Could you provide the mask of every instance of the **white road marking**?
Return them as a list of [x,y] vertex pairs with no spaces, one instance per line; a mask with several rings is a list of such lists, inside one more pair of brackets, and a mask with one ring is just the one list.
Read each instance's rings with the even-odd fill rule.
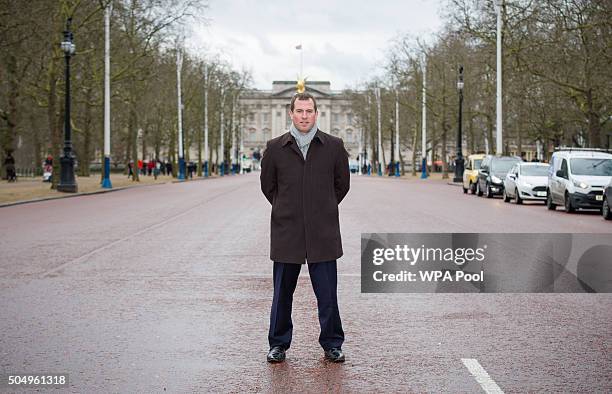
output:
[[501,389],[489,375],[483,367],[479,363],[476,359],[469,359],[461,358],[463,363],[481,386],[486,393],[491,394],[503,394],[503,391]]

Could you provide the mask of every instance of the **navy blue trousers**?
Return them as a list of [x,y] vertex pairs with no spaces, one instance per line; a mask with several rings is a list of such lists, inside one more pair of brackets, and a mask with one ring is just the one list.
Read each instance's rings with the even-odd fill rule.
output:
[[[319,321],[321,330],[319,338],[320,345],[326,350],[333,348],[341,348],[344,341],[344,336],[337,301],[337,270],[336,261],[307,264],[311,281],[317,300]],[[268,336],[270,347],[280,346],[288,350],[291,343],[293,326],[291,317],[293,296],[302,264],[297,264],[274,262],[273,272],[274,292],[270,320],[270,327]]]

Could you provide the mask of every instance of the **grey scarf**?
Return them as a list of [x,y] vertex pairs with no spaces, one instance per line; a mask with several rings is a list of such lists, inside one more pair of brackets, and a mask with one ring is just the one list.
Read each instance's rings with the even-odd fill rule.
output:
[[303,133],[298,130],[292,122],[289,130],[291,134],[295,139],[303,155],[304,159],[306,159],[308,148],[318,129],[318,125],[315,123],[313,127],[307,133]]

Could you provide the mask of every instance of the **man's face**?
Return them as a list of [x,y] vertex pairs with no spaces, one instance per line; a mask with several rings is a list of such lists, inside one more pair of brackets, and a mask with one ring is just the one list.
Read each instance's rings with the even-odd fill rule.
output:
[[298,100],[300,99],[294,101],[294,110],[289,112],[291,118],[295,127],[302,133],[306,133],[312,129],[317,120],[318,112],[315,111],[314,107],[314,103],[312,99],[304,100]]

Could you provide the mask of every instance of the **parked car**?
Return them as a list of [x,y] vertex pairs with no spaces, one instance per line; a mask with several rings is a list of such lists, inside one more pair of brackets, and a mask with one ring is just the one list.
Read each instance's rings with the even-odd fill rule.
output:
[[463,191],[465,194],[469,190],[472,194],[476,194],[476,186],[478,175],[478,170],[480,169],[481,163],[485,156],[484,154],[472,154],[467,157],[466,164],[464,169],[463,178]]
[[476,193],[479,197],[485,194],[488,199],[496,195],[502,195],[504,189],[503,180],[512,167],[517,163],[522,161],[521,158],[514,156],[501,156],[487,155],[482,162],[478,174],[478,180],[476,186]]
[[548,178],[549,164],[533,162],[520,162],[515,164],[505,177],[504,182],[503,198],[504,202],[510,202],[513,198],[516,204],[522,204],[523,200],[539,200],[545,202],[547,193],[546,193]]
[[602,209],[605,189],[612,179],[612,154],[596,149],[562,148],[553,153],[549,172],[547,190],[547,208],[554,211],[557,205],[562,205],[566,212],[573,212],[577,209],[585,208],[596,209]]
[[355,160],[349,160],[349,169],[351,173],[355,173],[359,172],[359,161]]
[[612,208],[610,204],[612,203],[612,179],[604,191],[604,194],[602,206],[602,213],[603,217],[607,220],[611,220],[612,218]]

